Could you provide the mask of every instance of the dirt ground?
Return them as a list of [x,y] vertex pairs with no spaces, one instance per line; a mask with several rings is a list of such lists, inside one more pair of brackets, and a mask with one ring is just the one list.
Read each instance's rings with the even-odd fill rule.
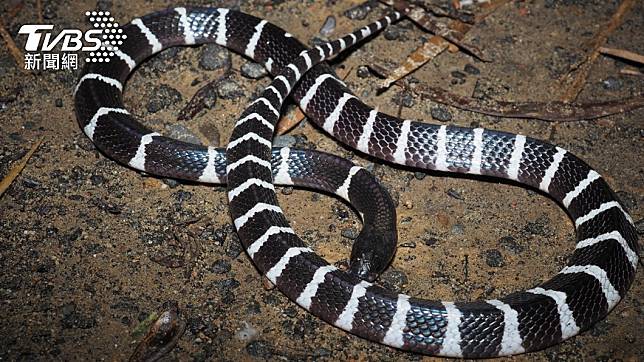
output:
[[[0,48],[0,179],[40,137],[45,141],[0,201],[0,360],[127,360],[142,337],[136,328],[167,301],[176,301],[187,325],[185,333],[164,360],[431,360],[356,338],[313,317],[275,290],[267,290],[233,232],[223,187],[177,183],[143,175],[119,165],[98,152],[80,130],[73,111],[72,93],[79,71],[47,71],[26,75],[20,72],[5,47]],[[397,202],[399,247],[393,264],[381,278],[381,283],[408,294],[441,300],[493,298],[537,284],[560,270],[574,247],[574,230],[570,220],[554,201],[535,191],[504,183],[421,172],[387,165],[348,150],[306,121],[280,141],[350,157],[375,173]],[[483,49],[492,62],[481,63],[462,53],[445,53],[412,75],[417,79],[467,97],[480,91],[492,99],[546,101],[561,97],[567,84],[560,80],[583,58],[586,45],[615,12],[618,1],[510,1],[469,32],[467,40]],[[554,124],[537,120],[505,119],[467,112],[414,98],[395,87],[378,95],[375,76],[360,73],[360,66],[367,64],[395,65],[430,36],[406,20],[365,44],[335,65],[351,69],[345,81],[363,100],[385,112],[436,123],[432,116],[463,126],[475,125],[547,139],[582,157],[605,177],[624,202],[642,231],[644,214],[643,109],[594,121]],[[126,106],[157,132],[173,132],[208,143],[227,142],[232,122],[256,90],[270,81],[246,79],[238,70],[249,61],[233,53],[231,79],[212,109],[176,126],[176,116],[200,86],[220,75],[219,70],[204,70],[204,47],[167,52],[144,64],[132,75],[125,92]],[[636,279],[628,295],[606,319],[578,337],[546,350],[512,358],[518,360],[643,360],[644,292],[641,277]],[[335,262],[349,258],[352,236],[361,224],[349,206],[332,197],[288,188],[280,190],[280,201],[295,230],[328,261]],[[337,21],[331,39],[381,16],[384,7],[377,7],[362,21],[342,14],[360,1],[328,1],[250,1],[241,3],[241,9],[279,25],[306,42],[318,36],[327,16],[333,15]],[[625,63],[600,56],[594,63],[579,101],[617,99],[644,92],[644,78],[619,74]],[[67,28],[87,28],[82,13],[98,6],[94,1],[43,0],[44,22]],[[608,40],[608,46],[644,53],[644,2],[639,1]],[[170,1],[100,1],[99,5],[121,22],[174,4]],[[38,23],[34,2],[29,0],[13,20],[4,13],[16,1],[4,1],[0,10],[8,29],[22,50],[26,37],[16,35],[21,24]]]

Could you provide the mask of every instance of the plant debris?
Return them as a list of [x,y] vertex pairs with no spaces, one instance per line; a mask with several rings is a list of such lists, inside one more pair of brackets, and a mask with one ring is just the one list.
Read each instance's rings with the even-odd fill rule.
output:
[[644,56],[633,52],[621,49],[612,48],[604,47],[599,47],[598,50],[600,54],[609,55],[623,59],[641,64],[644,64]]
[[[594,119],[630,111],[644,106],[644,93],[630,98],[607,101],[582,103],[560,101],[538,102],[522,102],[500,101],[488,99],[482,100],[458,95],[441,88],[422,84],[415,84],[411,90],[423,98],[464,110],[490,115],[509,118],[521,118],[538,119],[548,121],[577,121]],[[387,77],[389,73],[384,67],[370,64],[369,68],[382,77]],[[405,88],[406,84],[399,79],[395,84]]]
[[380,83],[379,88],[388,88],[393,83],[411,73],[433,59],[449,47],[449,43],[440,36],[434,36],[424,43],[408,56],[401,66],[390,72],[386,79]]
[[8,173],[0,182],[0,198],[25,167],[27,163],[34,153],[42,143],[43,139],[42,138],[34,144],[27,153]]
[[3,38],[10,53],[18,65],[21,72],[24,73],[29,73],[25,70],[24,61],[24,57],[21,51],[19,50],[10,34],[5,27],[4,23],[0,18],[0,36]]
[[401,0],[382,0],[382,2],[393,7],[408,17],[425,30],[442,37],[446,40],[452,43],[468,54],[473,56],[482,61],[488,61],[480,50],[475,46],[461,41],[470,27],[457,20],[452,20],[450,24],[440,22],[435,16],[430,14],[420,7]]
[[[173,301],[164,303],[164,310],[151,326],[143,339],[137,346],[134,352],[129,359],[130,362],[141,361],[156,361],[160,359],[174,348],[178,341],[185,331],[186,323],[180,319],[178,306],[176,302]],[[144,322],[148,322],[157,314],[152,314],[139,326],[145,326]]]
[[622,24],[624,17],[635,4],[635,0],[624,0],[619,6],[607,24],[601,27],[602,30],[596,35],[591,44],[590,49],[586,57],[576,68],[577,73],[574,79],[568,88],[564,93],[560,99],[566,102],[574,101],[582,90],[586,82],[592,64],[599,55],[600,54],[599,49],[606,41],[609,35]]

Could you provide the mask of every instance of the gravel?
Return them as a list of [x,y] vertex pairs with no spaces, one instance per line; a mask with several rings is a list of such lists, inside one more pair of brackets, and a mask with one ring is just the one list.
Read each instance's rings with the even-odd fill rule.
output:
[[274,147],[291,147],[295,146],[296,142],[297,141],[295,137],[291,135],[282,135],[275,138],[274,143],[273,142]]
[[485,260],[487,265],[491,267],[502,267],[504,264],[504,260],[502,255],[500,251],[496,249],[489,249],[484,252]]
[[478,75],[480,74],[480,70],[476,67],[470,64],[466,64],[464,68],[464,71],[469,74],[474,75]]
[[230,51],[224,47],[213,43],[210,43],[203,46],[202,47],[201,55],[199,61],[199,66],[201,69],[210,71],[214,70],[223,69],[225,70],[230,69],[232,63]]
[[218,94],[221,98],[230,100],[234,100],[240,98],[244,96],[244,92],[237,82],[229,79],[221,81],[217,88]]
[[147,111],[150,113],[155,113],[171,106],[182,101],[182,97],[181,93],[177,90],[167,85],[161,84],[160,86],[156,87],[150,96],[150,99],[147,105]]
[[247,62],[241,66],[240,71],[243,76],[250,79],[259,79],[267,75],[267,71],[264,66],[258,63],[252,62]]
[[326,19],[321,28],[319,32],[321,36],[326,37],[330,36],[334,31],[336,27],[336,19],[333,15],[329,15]]

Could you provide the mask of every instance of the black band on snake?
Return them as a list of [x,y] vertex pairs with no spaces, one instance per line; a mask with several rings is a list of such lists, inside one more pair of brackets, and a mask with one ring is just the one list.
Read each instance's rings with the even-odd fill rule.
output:
[[[255,264],[283,293],[316,316],[340,328],[370,340],[419,353],[459,357],[487,357],[516,354],[541,349],[574,336],[605,316],[624,296],[633,281],[638,260],[638,239],[632,221],[602,177],[585,163],[560,147],[523,136],[489,130],[427,124],[400,119],[375,111],[355,97],[326,65],[317,63],[377,31],[399,16],[397,12],[348,36],[306,53],[303,45],[286,32],[263,20],[231,10],[207,8],[175,8],[141,17],[123,28],[128,39],[111,63],[87,65],[75,95],[77,117],[85,132],[103,152],[120,162],[154,174],[212,182],[222,181],[226,172],[231,213],[243,244]],[[288,150],[271,151],[271,140],[281,104],[292,88],[294,97],[310,119],[340,141],[360,151],[394,163],[432,170],[485,175],[512,180],[544,191],[561,204],[575,222],[578,242],[567,266],[545,284],[498,299],[463,303],[425,300],[391,292],[360,278],[381,272],[381,264],[362,274],[355,268],[349,274],[325,263],[292,232],[278,205],[272,182],[297,183],[333,192],[349,200],[364,216],[365,224],[382,228],[366,232],[395,242],[395,225],[368,222],[375,219],[390,220],[394,212],[371,208],[392,206],[386,195],[374,203],[372,195],[383,195],[377,183],[363,170],[330,155]],[[221,152],[164,138],[138,124],[122,106],[121,93],[124,82],[137,63],[169,46],[213,42],[230,48],[262,64],[277,78],[237,121],[225,158]],[[388,250],[364,256],[366,268],[392,256]],[[334,163],[339,165],[334,176],[328,176],[326,169],[317,169]],[[292,165],[304,159],[325,159],[321,162],[302,161],[301,176]],[[311,176],[328,179],[324,185],[306,180]],[[359,250],[366,253],[376,250],[376,241]]]

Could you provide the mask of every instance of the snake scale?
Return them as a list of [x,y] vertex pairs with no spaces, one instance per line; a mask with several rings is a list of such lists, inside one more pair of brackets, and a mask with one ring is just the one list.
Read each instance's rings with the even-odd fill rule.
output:
[[[230,211],[244,247],[255,264],[284,294],[314,315],[355,335],[394,347],[425,354],[458,357],[494,357],[534,351],[556,344],[585,330],[604,317],[623,298],[634,279],[638,260],[638,237],[632,221],[604,179],[587,164],[562,148],[524,136],[485,129],[429,124],[399,119],[379,112],[359,101],[322,61],[369,36],[400,17],[395,12],[344,37],[310,50],[288,33],[262,19],[228,9],[193,7],[176,7],[136,18],[122,28],[128,39],[110,63],[88,63],[74,93],[77,118],[86,135],[108,156],[133,168],[153,174],[205,182],[227,182]],[[288,149],[271,149],[273,131],[282,103],[290,93],[309,118],[333,137],[352,148],[392,163],[430,170],[491,176],[511,180],[542,191],[561,204],[576,224],[577,244],[565,267],[551,279],[535,287],[496,299],[467,302],[430,301],[388,291],[372,281],[390,262],[396,243],[395,215],[389,196],[367,171],[340,158],[323,153]],[[125,110],[122,100],[123,84],[136,65],[167,47],[215,42],[263,64],[276,78],[239,118],[226,151],[178,142],[147,130]],[[352,203],[364,218],[363,238],[354,245],[349,272],[341,271],[319,257],[292,231],[278,204],[272,182],[305,186],[337,194]]]

